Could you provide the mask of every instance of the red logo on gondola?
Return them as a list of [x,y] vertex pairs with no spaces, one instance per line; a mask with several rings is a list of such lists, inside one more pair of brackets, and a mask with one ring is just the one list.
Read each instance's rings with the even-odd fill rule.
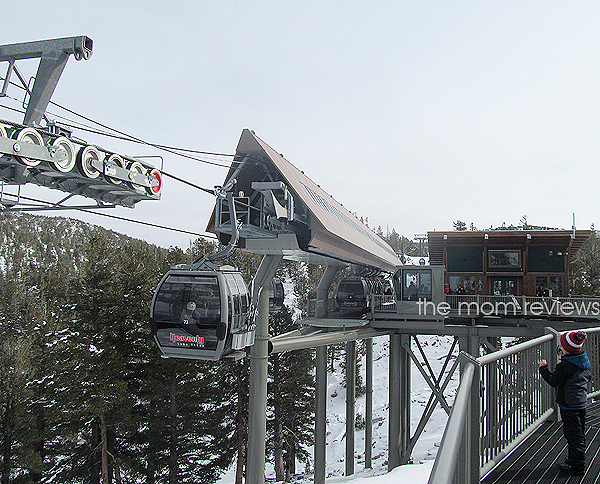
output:
[[171,342],[181,342],[196,343],[200,345],[204,345],[204,337],[198,336],[187,336],[170,333],[170,337],[169,338]]

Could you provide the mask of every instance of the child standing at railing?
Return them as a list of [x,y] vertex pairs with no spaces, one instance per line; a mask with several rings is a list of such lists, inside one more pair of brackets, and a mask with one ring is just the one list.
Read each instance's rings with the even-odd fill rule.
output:
[[545,359],[539,361],[539,370],[542,378],[552,386],[557,388],[556,395],[556,401],[560,409],[563,426],[563,432],[568,444],[568,456],[566,461],[559,466],[561,470],[571,474],[583,475],[585,467],[585,425],[588,384],[591,378],[590,361],[583,347],[587,334],[582,331],[571,331],[561,334],[560,341],[564,354],[553,373],[551,372]]

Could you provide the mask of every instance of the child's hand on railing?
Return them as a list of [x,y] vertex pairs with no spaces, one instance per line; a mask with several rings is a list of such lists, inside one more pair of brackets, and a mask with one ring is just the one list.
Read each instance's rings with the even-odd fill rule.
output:
[[547,366],[548,364],[546,360],[545,359],[541,359],[539,362],[539,367]]

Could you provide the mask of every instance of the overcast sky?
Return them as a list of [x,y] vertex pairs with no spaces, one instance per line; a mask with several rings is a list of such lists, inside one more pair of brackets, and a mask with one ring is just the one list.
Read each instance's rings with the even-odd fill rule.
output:
[[[586,229],[597,220],[600,141],[600,1],[513,1],[491,2],[435,1],[192,1],[114,1],[110,0],[45,2],[4,1],[0,44],[82,35],[94,40],[94,55],[87,61],[69,60],[52,100],[90,118],[149,142],[219,153],[234,153],[242,128],[250,128],[352,212],[367,218],[371,228],[393,229],[408,237],[431,230],[450,230],[457,218],[480,228],[518,223],[525,214],[529,223],[570,229],[575,212],[577,228]],[[166,178],[161,201],[138,202],[135,209],[113,208],[111,214],[202,233],[215,203],[211,196]],[[204,187],[222,184],[227,170],[164,153],[164,170]],[[163,246],[186,247],[193,236],[90,216],[84,219]],[[154,149],[75,131],[76,136],[128,155],[157,155]],[[56,200],[64,196],[51,190],[27,187],[21,192]],[[21,122],[22,117],[1,107],[9,102],[0,100],[0,118]],[[34,74],[38,64],[26,61],[16,65],[28,76]],[[0,63],[2,78],[8,64]],[[62,214],[81,218],[77,211]]]

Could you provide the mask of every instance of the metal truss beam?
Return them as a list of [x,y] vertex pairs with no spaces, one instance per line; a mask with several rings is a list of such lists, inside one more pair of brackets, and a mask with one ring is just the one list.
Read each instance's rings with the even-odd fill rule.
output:
[[74,55],[77,60],[91,58],[93,47],[93,41],[86,36],[78,36],[5,45],[0,46],[0,61],[9,61],[9,66],[2,91],[5,95],[16,60],[40,58],[40,61],[32,90],[29,94],[29,99],[23,123],[29,126],[39,125],[70,55]]
[[[416,335],[413,335],[413,339],[416,343],[420,353],[430,374],[425,373],[421,363],[408,345],[406,348],[411,358],[432,390],[431,394],[415,431],[411,438],[406,451],[403,463],[407,463],[413,450],[436,406],[439,403],[449,416],[451,408],[448,404],[443,394],[458,367],[458,359],[452,356],[459,340],[455,337],[452,345],[445,357],[444,362],[437,377],[428,360]],[[451,361],[453,361],[452,367],[446,374],[446,370]]]
[[303,334],[299,331],[294,331],[271,338],[272,349],[272,353],[277,353],[301,349],[312,348],[351,341],[388,335],[394,332],[389,330],[379,330],[367,327],[347,331],[343,330],[325,332],[321,330],[315,330],[307,334]]

